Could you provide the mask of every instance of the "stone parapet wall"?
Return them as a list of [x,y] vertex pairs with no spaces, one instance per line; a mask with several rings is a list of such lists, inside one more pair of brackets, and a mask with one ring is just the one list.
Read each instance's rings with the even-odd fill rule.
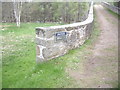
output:
[[65,54],[71,49],[73,49],[78,47],[84,43],[86,39],[87,40],[90,36],[93,28],[93,2],[91,2],[91,4],[89,12],[88,17],[85,21],[71,24],[57,26],[45,27],[36,27],[36,45],[37,43],[36,50],[36,61],[38,62],[50,60],[50,59],[55,58],[61,56]]
[[120,8],[117,7],[110,4],[106,2],[102,2],[102,5],[107,8],[116,13],[120,15]]

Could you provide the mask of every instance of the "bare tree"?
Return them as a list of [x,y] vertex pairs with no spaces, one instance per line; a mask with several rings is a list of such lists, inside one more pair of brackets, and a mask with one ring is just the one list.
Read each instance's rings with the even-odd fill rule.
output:
[[[31,0],[11,0],[14,2],[3,2],[2,5],[2,21],[5,22],[16,22],[17,26],[20,26],[20,22],[56,22],[69,23],[83,21],[85,19],[86,19],[87,13],[89,9],[89,3],[70,2],[69,3],[65,2],[66,3],[60,2],[46,2],[48,3],[42,2],[34,2]],[[85,18],[83,18],[84,16]]]
[[15,17],[17,26],[20,27],[20,19],[22,7],[22,2],[21,1],[17,2],[14,0],[13,0],[14,12]]

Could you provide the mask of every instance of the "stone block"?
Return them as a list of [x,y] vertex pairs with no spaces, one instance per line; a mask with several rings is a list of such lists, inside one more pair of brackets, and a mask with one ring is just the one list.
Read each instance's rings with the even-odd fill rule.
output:
[[[45,28],[40,27],[36,28],[36,45],[37,43],[36,52],[36,62],[41,62],[49,60],[65,54],[66,53],[71,49],[77,48],[78,47],[84,43],[86,39],[88,39],[90,36],[91,32],[93,28],[92,26],[93,24],[93,3],[91,3],[91,7],[90,8],[88,16],[87,14],[88,18],[85,21],[71,24],[64,25],[58,26],[53,26]],[[69,34],[64,34],[67,36],[64,36],[64,37],[57,41],[56,40],[56,36],[55,36],[58,31],[60,36],[60,32],[65,32]],[[62,39],[66,39],[67,40],[62,40]],[[59,35],[58,40],[60,37]]]

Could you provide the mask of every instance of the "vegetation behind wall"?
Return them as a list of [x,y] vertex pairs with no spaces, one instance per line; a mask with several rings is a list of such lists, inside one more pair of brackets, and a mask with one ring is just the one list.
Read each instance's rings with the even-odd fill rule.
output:
[[[44,22],[42,23],[49,22],[69,23],[83,21],[86,19],[88,13],[89,7],[89,3],[87,2],[81,2],[83,3],[77,2],[24,2],[22,7],[21,18],[21,22]],[[2,22],[15,22],[16,20],[15,21],[14,11],[13,2],[2,2]]]

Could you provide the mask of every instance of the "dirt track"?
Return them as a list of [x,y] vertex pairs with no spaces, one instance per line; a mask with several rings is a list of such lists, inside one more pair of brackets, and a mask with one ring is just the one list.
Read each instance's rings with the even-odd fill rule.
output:
[[99,28],[101,31],[101,33],[97,41],[93,50],[91,51],[93,52],[92,56],[88,58],[84,65],[84,71],[81,72],[81,70],[74,71],[70,71],[69,73],[76,81],[77,85],[82,88],[114,88],[118,87],[118,18],[109,13],[103,6],[99,5],[94,5],[94,9],[96,14],[97,22],[98,23],[100,27]]

